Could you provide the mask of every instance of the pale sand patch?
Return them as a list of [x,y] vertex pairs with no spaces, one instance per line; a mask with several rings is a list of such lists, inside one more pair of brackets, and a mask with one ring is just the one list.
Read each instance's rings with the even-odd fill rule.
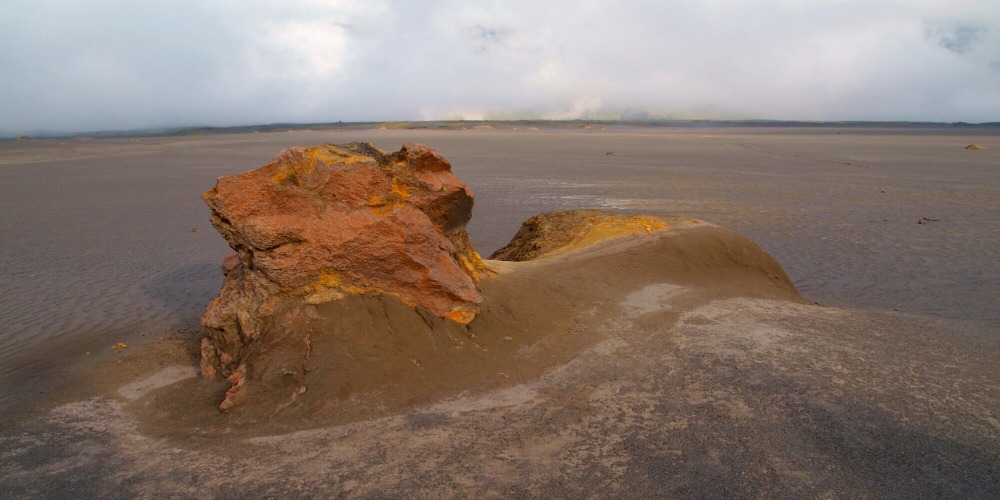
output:
[[136,400],[153,390],[171,385],[180,381],[197,376],[197,371],[195,367],[191,366],[173,365],[175,366],[169,366],[147,378],[124,386],[118,390],[119,394],[130,400]]
[[672,309],[671,300],[688,291],[687,288],[673,284],[665,283],[659,283],[646,286],[640,290],[628,294],[621,303],[621,307],[624,308],[626,315],[640,316],[649,313]]

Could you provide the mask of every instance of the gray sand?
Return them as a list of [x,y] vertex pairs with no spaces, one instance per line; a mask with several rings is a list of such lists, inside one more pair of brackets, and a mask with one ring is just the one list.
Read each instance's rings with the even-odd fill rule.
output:
[[[153,496],[160,493],[249,497],[388,493],[546,495],[614,494],[852,496],[995,496],[1000,493],[1000,379],[998,339],[1000,284],[1000,136],[945,132],[853,131],[781,129],[616,129],[599,131],[398,131],[302,132],[130,140],[0,142],[0,290],[0,406],[9,422],[33,415],[23,426],[3,429],[0,477],[14,494],[57,496]],[[683,309],[683,290],[655,283],[622,300],[620,317],[596,326],[608,339],[540,379],[497,392],[460,397],[406,414],[279,437],[175,443],[140,430],[128,409],[185,374],[190,355],[169,342],[194,345],[198,316],[221,284],[219,265],[228,248],[210,226],[199,196],[219,176],[260,166],[283,147],[360,140],[391,151],[412,140],[438,148],[478,196],[469,233],[484,255],[507,242],[523,219],[542,211],[570,208],[602,208],[686,214],[747,234],[778,259],[805,297],[836,308],[735,298]],[[120,340],[135,349],[159,350],[162,367],[123,364],[120,379],[65,385],[66,376],[127,358],[109,348]],[[135,375],[158,377],[136,384]]]
[[[624,314],[596,328],[609,337],[564,366],[530,382],[484,394],[453,398],[406,413],[336,426],[248,438],[198,436],[178,441],[138,425],[133,414],[149,401],[133,391],[64,404],[1,440],[0,474],[8,492],[35,497],[113,497],[326,498],[338,496],[391,497],[666,497],[710,496],[882,498],[944,497],[995,498],[1000,491],[999,382],[995,365],[997,342],[975,344],[976,338],[947,324],[758,299],[733,299],[713,302],[678,314],[675,322],[664,321],[664,311],[684,309],[685,289],[668,283],[643,287],[622,301]],[[144,385],[151,387],[179,372],[169,366]]]

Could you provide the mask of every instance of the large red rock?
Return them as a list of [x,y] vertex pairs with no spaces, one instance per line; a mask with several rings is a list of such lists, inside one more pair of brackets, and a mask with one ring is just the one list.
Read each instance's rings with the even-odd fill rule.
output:
[[276,316],[298,304],[316,304],[338,299],[347,294],[383,294],[395,296],[404,303],[463,324],[476,317],[482,299],[478,287],[479,274],[486,271],[481,259],[471,246],[465,229],[473,206],[473,192],[451,173],[451,165],[434,150],[419,144],[407,144],[397,153],[385,153],[368,144],[329,145],[285,150],[266,165],[256,170],[220,178],[215,188],[202,196],[212,211],[211,222],[236,252],[223,261],[225,280],[219,296],[211,302],[201,320],[208,333],[202,344],[201,372],[205,378],[228,377],[233,384],[223,408],[232,405],[260,348],[252,349],[254,343],[273,344],[276,339],[262,339]]

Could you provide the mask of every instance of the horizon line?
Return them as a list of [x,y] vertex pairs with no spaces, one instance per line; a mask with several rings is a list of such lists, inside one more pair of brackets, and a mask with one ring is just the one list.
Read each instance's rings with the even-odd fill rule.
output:
[[458,124],[485,124],[588,125],[619,125],[641,127],[664,127],[675,125],[696,124],[702,126],[713,126],[734,125],[746,127],[819,127],[828,126],[851,127],[890,127],[925,128],[959,127],[964,128],[1000,128],[1000,121],[986,122],[954,122],[895,120],[801,120],[773,119],[663,118],[600,118],[594,119],[578,118],[556,119],[493,119],[401,120],[344,121],[318,122],[278,122],[243,125],[199,125],[63,132],[51,132],[41,131],[31,134],[0,135],[0,140],[91,138],[124,138],[235,133],[272,132],[316,129],[317,128],[329,130],[373,127],[400,130],[430,129],[433,124],[439,129],[449,129]]

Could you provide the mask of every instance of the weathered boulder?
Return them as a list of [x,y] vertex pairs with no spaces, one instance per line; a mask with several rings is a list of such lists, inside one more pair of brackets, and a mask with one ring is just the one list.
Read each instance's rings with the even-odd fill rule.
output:
[[[219,296],[211,302],[201,319],[207,333],[201,345],[201,367],[203,378],[228,377],[233,385],[222,408],[230,407],[265,345],[275,345],[278,339],[264,339],[270,334],[287,336],[288,332],[269,333],[276,321],[286,330],[304,305],[327,302],[352,294],[392,295],[404,303],[459,323],[468,323],[477,316],[482,298],[478,286],[480,274],[487,272],[479,255],[471,248],[465,228],[473,206],[473,192],[451,173],[451,165],[434,150],[419,144],[407,144],[397,153],[386,153],[367,143],[287,149],[258,170],[223,177],[202,197],[210,208],[213,225],[236,252],[223,261],[225,280]],[[308,356],[308,338],[295,340],[302,345],[293,356]]]

